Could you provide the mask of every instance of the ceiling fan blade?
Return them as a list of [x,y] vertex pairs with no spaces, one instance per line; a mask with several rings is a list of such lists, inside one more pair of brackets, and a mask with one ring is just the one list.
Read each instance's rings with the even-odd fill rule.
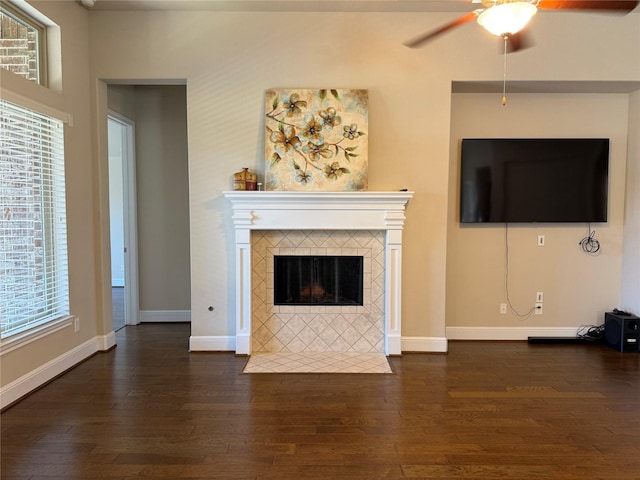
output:
[[477,18],[476,12],[469,12],[453,21],[434,30],[421,35],[410,40],[404,43],[405,46],[412,48],[418,48],[436,37],[456,27],[474,20]]
[[535,42],[534,42],[530,33],[526,30],[522,30],[514,34],[510,34],[507,39],[507,53],[513,53],[519,51],[521,51],[534,46]]
[[622,0],[541,0],[537,5],[538,8],[543,9],[551,9],[600,10],[627,13],[635,9],[640,3],[640,1]]

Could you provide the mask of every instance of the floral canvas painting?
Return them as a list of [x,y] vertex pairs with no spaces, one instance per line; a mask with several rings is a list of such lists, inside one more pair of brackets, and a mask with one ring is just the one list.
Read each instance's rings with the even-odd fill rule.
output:
[[332,191],[366,190],[368,185],[368,143],[367,139],[368,121],[368,91],[363,89],[268,89],[265,95],[265,147],[266,159],[265,190],[309,190]]

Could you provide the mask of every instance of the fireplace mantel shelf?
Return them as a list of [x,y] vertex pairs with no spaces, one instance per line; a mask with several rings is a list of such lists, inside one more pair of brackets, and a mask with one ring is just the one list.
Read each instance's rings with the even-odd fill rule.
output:
[[307,199],[313,200],[314,199],[326,200],[335,199],[360,199],[372,201],[378,201],[382,199],[388,199],[395,200],[404,198],[407,199],[413,197],[413,192],[405,191],[300,191],[257,191],[235,190],[233,191],[225,191],[224,195],[229,198],[244,199],[248,200],[253,199],[258,201],[270,199],[276,199],[280,201]]
[[403,229],[405,204],[413,197],[414,192],[402,191],[359,191],[339,192],[317,191],[313,192],[299,191],[228,191],[223,194],[232,204],[234,225],[236,229],[352,229]]
[[386,230],[385,249],[385,281],[384,304],[385,354],[390,355],[401,354],[401,273],[402,231],[405,219],[405,206],[415,193],[407,191],[360,191],[338,192],[316,191],[312,192],[296,191],[228,191],[223,194],[232,204],[232,217],[235,233],[236,267],[236,354],[251,354],[251,230]]

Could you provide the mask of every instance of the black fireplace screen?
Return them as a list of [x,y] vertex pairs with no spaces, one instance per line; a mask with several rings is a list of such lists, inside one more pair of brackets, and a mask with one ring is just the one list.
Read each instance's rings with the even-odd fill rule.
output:
[[274,256],[274,305],[363,305],[363,256],[288,256]]

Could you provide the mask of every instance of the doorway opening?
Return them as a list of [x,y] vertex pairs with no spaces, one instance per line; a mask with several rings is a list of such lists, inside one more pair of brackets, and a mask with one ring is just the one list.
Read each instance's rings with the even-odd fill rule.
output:
[[136,216],[136,195],[134,133],[134,121],[114,112],[108,112],[109,190],[110,233],[111,247],[111,274],[113,325],[113,330],[117,331],[127,325],[139,324],[138,313],[137,241]]
[[[123,153],[122,173],[122,195],[114,194],[109,197],[123,198],[124,243],[120,249],[118,239],[111,237],[111,255],[113,262],[113,293],[124,293],[126,326],[149,322],[187,322],[191,321],[189,183],[188,173],[187,91],[185,85],[146,84],[134,85],[120,83],[107,85],[107,119],[110,148]],[[124,287],[119,287],[117,281],[124,265]],[[118,225],[109,227],[117,234]],[[110,169],[117,173],[117,165]],[[119,176],[111,182],[117,184]],[[125,258],[118,260],[121,252]],[[110,164],[114,160],[110,152]],[[112,308],[119,307],[114,301]],[[113,213],[114,220],[119,214]]]

